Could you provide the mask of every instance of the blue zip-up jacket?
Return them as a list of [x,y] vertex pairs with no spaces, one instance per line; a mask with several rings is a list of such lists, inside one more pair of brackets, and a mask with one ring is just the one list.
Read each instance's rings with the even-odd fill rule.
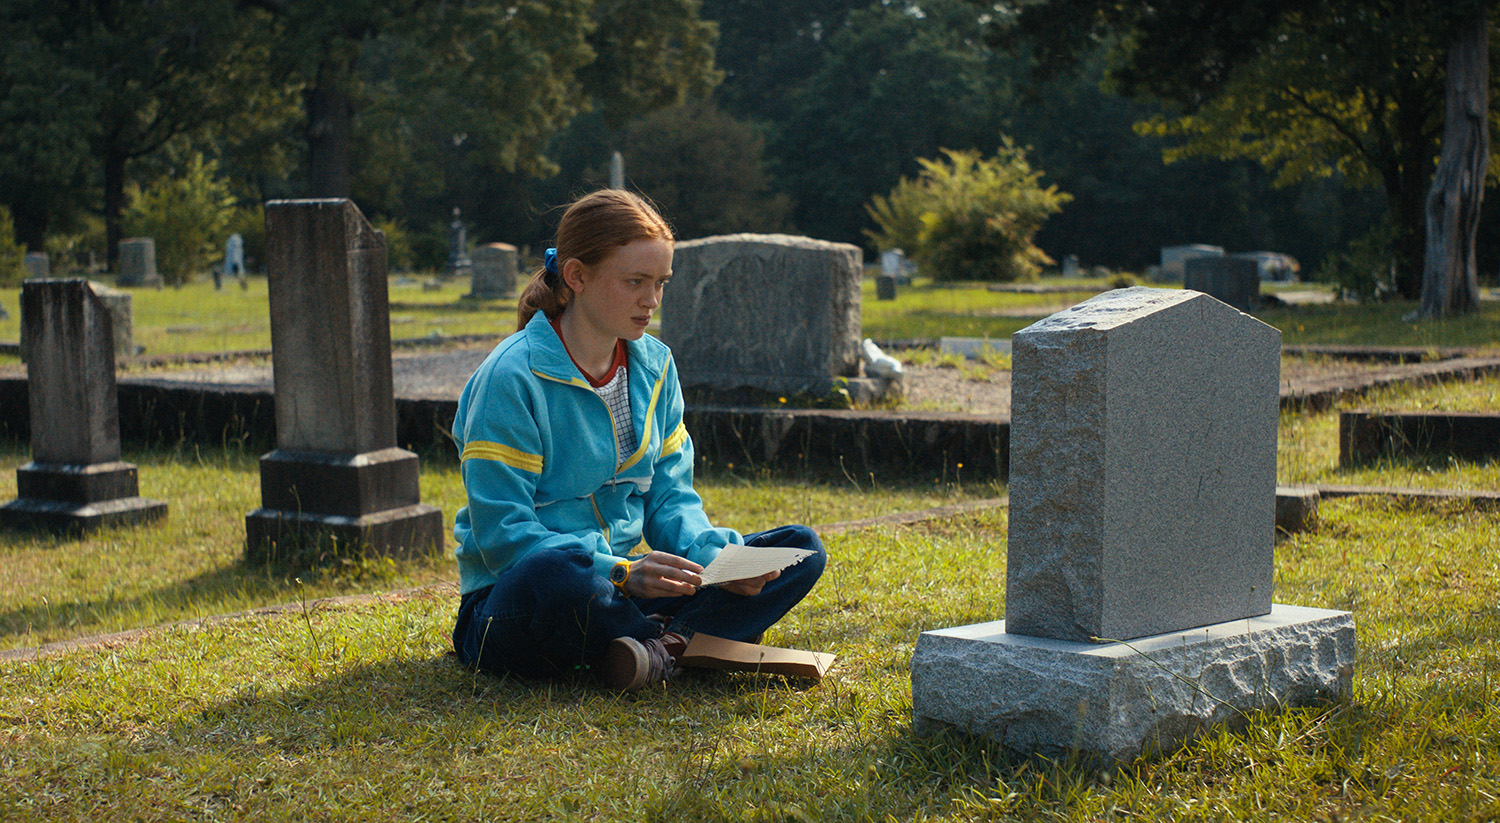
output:
[[546,317],[539,312],[524,329],[503,340],[472,375],[461,395],[453,428],[469,503],[456,513],[454,529],[461,595],[494,584],[499,573],[530,553],[549,550],[582,551],[592,554],[595,570],[604,575],[639,543],[707,565],[727,543],[744,541],[736,531],[712,527],[692,486],[693,448],[682,422],[683,402],[674,362],[667,346],[649,335],[627,342],[631,412],[639,448],[620,464],[612,417],[606,404],[581,374]]

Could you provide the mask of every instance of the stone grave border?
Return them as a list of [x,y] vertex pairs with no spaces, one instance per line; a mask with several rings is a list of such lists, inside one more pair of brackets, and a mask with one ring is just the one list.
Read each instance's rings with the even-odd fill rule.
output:
[[[716,406],[693,406],[685,414],[699,459],[716,465],[793,471],[809,468],[846,473],[861,481],[874,472],[877,480],[893,470],[941,481],[984,480],[1008,475],[1009,418],[938,412],[857,411]],[[156,376],[132,376],[127,372],[119,377],[121,438],[133,443],[193,442],[214,445],[240,441],[269,448],[275,441],[273,395],[269,389],[231,385],[209,385]],[[1500,355],[1477,355],[1469,350],[1324,346],[1285,346],[1282,353],[1383,361],[1391,365],[1363,375],[1281,384],[1280,403],[1282,410],[1326,411],[1343,399],[1358,398],[1382,388],[1469,379],[1500,374]],[[397,396],[397,443],[414,451],[450,449],[449,433],[457,399]],[[0,377],[0,437],[23,439],[30,436],[26,377]],[[127,364],[186,364],[266,357],[267,350],[124,359]],[[419,347],[492,342],[493,334],[393,340],[393,347]],[[886,341],[879,344],[886,350],[906,348],[924,341]]]

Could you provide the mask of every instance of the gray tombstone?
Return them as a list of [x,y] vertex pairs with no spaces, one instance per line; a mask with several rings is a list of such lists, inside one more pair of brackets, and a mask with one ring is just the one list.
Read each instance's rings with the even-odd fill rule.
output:
[[895,300],[897,292],[897,284],[895,276],[882,274],[875,277],[876,293],[877,300],[886,301]]
[[25,345],[33,355],[27,362],[32,460],[17,470],[18,499],[0,507],[0,523],[19,528],[87,532],[106,526],[150,522],[166,515],[167,503],[139,497],[137,467],[121,460],[113,332],[109,310],[82,279],[32,279],[23,284],[22,305]]
[[418,554],[436,550],[442,543],[441,511],[420,503],[417,456],[397,447],[390,341],[385,239],[348,199],[270,201],[266,207],[269,291],[277,448],[260,459],[262,507],[246,516],[248,559],[301,563],[329,554]]
[[[136,352],[133,340],[132,296],[129,292],[112,288],[100,283],[90,283],[89,286],[96,299],[103,305],[110,317],[116,358],[133,356]],[[21,339],[20,354],[23,362],[28,362],[30,357],[25,312],[21,319]]]
[[803,392],[822,394],[830,389],[835,377],[857,377],[860,363],[860,282],[863,254],[857,246],[782,235],[737,234],[688,241],[676,244],[673,282],[662,305],[661,335],[672,349],[684,386],[723,390],[750,388],[784,394]]
[[48,254],[44,252],[27,252],[24,257],[24,266],[27,278],[46,278],[50,276],[50,259]]
[[163,280],[157,271],[154,238],[130,238],[119,242],[119,269],[117,281],[118,286],[148,286],[161,287]]
[[1061,266],[1061,275],[1065,278],[1077,278],[1082,276],[1078,255],[1070,254],[1063,259]]
[[1016,332],[1013,342],[1010,514],[1005,620],[922,633],[912,659],[914,723],[922,733],[949,726],[994,737],[1014,749],[1058,753],[1074,749],[1109,762],[1176,745],[1245,710],[1270,709],[1351,690],[1355,641],[1349,613],[1272,604],[1280,332],[1201,293],[1135,287],[1106,293]]
[[460,218],[460,209],[456,207],[452,210],[453,219],[449,227],[449,254],[445,269],[445,275],[450,277],[468,272],[471,266],[471,261],[467,253],[466,229]]
[[1260,288],[1259,266],[1256,260],[1227,256],[1189,258],[1184,262],[1184,288],[1205,293],[1241,311],[1251,311],[1259,303]]
[[470,291],[464,298],[477,300],[509,297],[515,294],[518,274],[518,255],[515,247],[505,243],[491,243],[475,249],[471,256],[471,282]]
[[1190,244],[1177,246],[1165,247],[1160,248],[1160,265],[1157,271],[1161,281],[1181,282],[1185,275],[1185,260],[1201,257],[1215,257],[1225,255],[1222,247],[1204,244]]

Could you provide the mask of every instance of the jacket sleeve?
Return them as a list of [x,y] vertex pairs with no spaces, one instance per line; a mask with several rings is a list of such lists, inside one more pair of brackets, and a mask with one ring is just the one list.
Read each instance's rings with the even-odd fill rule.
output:
[[[462,446],[460,471],[467,494],[467,513],[471,530],[463,550],[477,550],[487,567],[497,573],[532,553],[548,550],[582,550],[594,555],[596,568],[601,565],[600,555],[610,555],[602,534],[563,534],[548,529],[537,518],[535,494],[551,435],[543,432],[536,401],[524,379],[493,372],[476,386],[455,434]],[[616,560],[611,555],[605,567]]]
[[652,549],[679,555],[706,567],[728,543],[743,543],[743,537],[732,529],[712,527],[703,509],[701,498],[692,486],[694,453],[692,442],[682,421],[684,406],[674,362],[668,358],[658,410],[664,441],[654,468],[653,479],[645,500],[643,537]]

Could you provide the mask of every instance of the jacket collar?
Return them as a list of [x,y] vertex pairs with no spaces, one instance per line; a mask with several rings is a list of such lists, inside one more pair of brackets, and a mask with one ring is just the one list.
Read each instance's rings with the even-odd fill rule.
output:
[[[560,381],[589,387],[589,383],[570,357],[563,343],[544,314],[539,311],[527,324],[525,332],[529,345],[529,367],[533,372]],[[626,341],[633,383],[637,373],[654,382],[664,367],[666,346],[647,334],[638,340]]]

